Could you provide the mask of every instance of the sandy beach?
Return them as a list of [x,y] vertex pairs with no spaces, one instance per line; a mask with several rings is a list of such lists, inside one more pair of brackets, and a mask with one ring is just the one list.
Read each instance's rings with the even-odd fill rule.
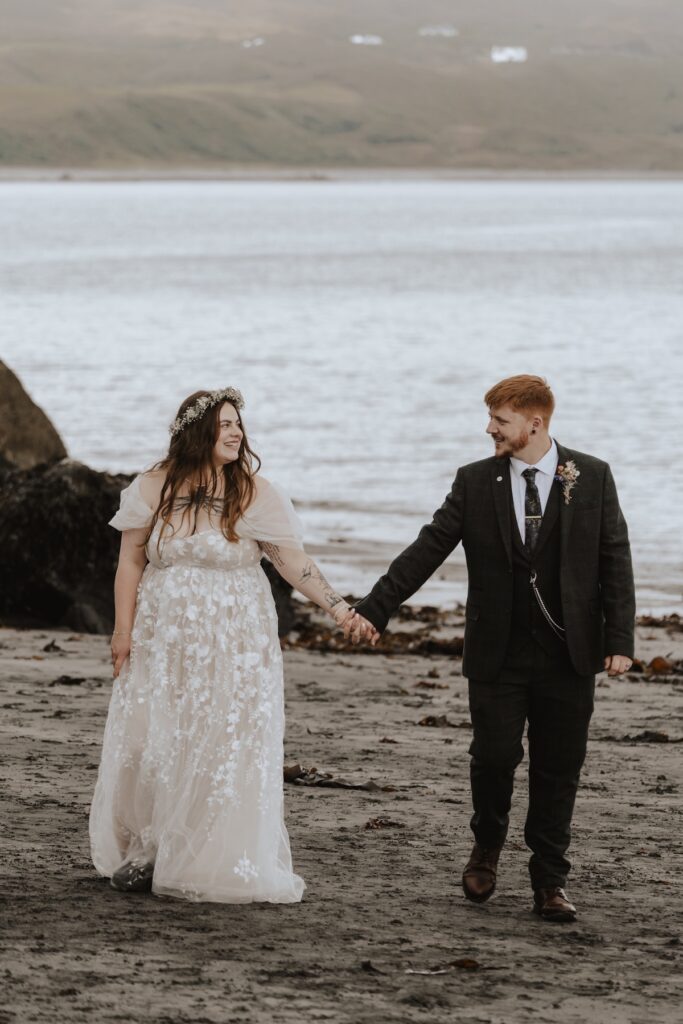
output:
[[[599,682],[589,753],[577,804],[569,891],[581,909],[576,925],[548,925],[531,914],[523,833],[526,782],[523,764],[519,771],[512,824],[495,899],[481,909],[464,902],[459,873],[470,847],[466,685],[457,656],[408,654],[406,641],[383,654],[333,649],[321,631],[310,628],[302,645],[286,648],[287,735],[285,763],[300,780],[286,784],[286,811],[295,867],[308,883],[303,903],[289,906],[193,904],[145,895],[121,895],[95,874],[89,858],[87,819],[110,688],[107,638],[54,631],[0,629],[5,764],[3,850],[3,952],[5,993],[0,1022],[197,1022],[414,1021],[504,1024],[527,1021],[647,1024],[680,1021],[682,942],[683,676],[670,669]],[[639,625],[637,654],[645,663],[660,656],[683,657],[683,635],[679,629]],[[447,621],[395,623],[394,632],[414,631],[454,650],[462,630],[456,614]],[[326,773],[362,789],[300,784],[305,768],[310,782]]]

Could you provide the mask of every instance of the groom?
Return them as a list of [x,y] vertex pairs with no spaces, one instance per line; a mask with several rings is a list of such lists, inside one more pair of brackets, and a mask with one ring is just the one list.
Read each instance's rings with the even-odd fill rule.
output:
[[605,668],[612,677],[629,669],[633,655],[635,597],[628,534],[610,468],[604,461],[559,445],[548,433],[555,400],[544,378],[520,374],[497,383],[484,397],[490,416],[487,431],[496,447],[493,457],[459,468],[449,495],[413,543],[400,554],[356,610],[354,635],[377,638],[401,603],[418,590],[461,540],[465,551],[469,580],[462,673],[468,678],[473,737],[470,749],[474,847],[461,879],[466,898],[482,904],[494,894],[499,857],[506,838],[515,769],[523,758],[522,736],[528,722],[529,799],[524,838],[532,853],[529,865],[535,912],[548,921],[574,921],[577,913],[564,890],[570,865],[567,855],[572,815],[593,707],[595,673]]

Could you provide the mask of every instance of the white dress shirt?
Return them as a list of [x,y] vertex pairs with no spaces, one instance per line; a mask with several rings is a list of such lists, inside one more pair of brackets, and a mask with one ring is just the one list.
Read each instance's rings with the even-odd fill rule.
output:
[[529,468],[534,468],[538,470],[535,476],[535,482],[538,490],[542,511],[544,513],[558,465],[558,453],[555,441],[551,437],[551,446],[547,453],[533,466],[515,457],[510,456],[510,463],[511,471],[510,476],[514,509],[522,541],[525,542],[525,512],[526,480],[522,475],[523,471]]

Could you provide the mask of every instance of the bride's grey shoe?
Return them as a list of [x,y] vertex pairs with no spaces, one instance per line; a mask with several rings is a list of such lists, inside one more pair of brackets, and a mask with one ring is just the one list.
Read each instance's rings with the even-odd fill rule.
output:
[[153,863],[136,860],[126,862],[112,875],[110,884],[115,889],[128,892],[138,892],[151,891],[154,868]]

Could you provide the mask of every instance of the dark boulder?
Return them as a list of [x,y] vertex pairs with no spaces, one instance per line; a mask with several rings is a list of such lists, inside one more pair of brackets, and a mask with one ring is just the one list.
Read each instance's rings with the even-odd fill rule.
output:
[[119,505],[120,490],[129,483],[129,478],[95,471],[80,463],[66,459],[51,466],[41,465],[29,470],[5,469],[0,476],[0,618],[4,625],[43,627],[66,626],[77,631],[106,633],[113,627],[113,580],[117,563],[120,535],[107,524]]
[[[0,460],[0,624],[7,626],[35,627],[64,626],[79,632],[110,633],[114,618],[113,584],[120,544],[120,533],[107,524],[119,507],[120,491],[130,483],[132,476],[94,471],[82,463],[66,459],[51,465],[41,465],[23,471]],[[265,562],[277,608],[281,636],[290,630],[294,618],[290,586]]]
[[28,469],[43,463],[52,463],[67,457],[67,451],[58,433],[44,412],[30,398],[16,375],[0,359],[0,466],[10,464],[22,469]]

